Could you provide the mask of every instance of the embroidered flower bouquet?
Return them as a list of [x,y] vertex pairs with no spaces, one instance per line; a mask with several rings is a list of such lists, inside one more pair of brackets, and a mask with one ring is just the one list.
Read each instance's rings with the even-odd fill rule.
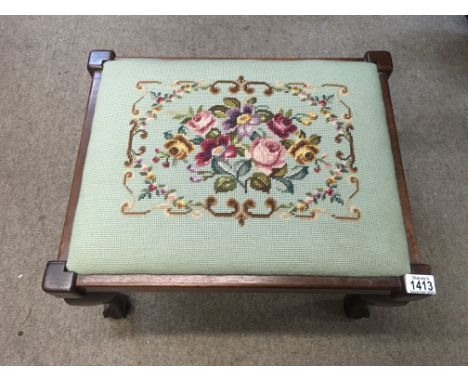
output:
[[[317,214],[328,210],[312,207],[324,203],[345,204],[339,186],[345,175],[350,183],[356,186],[351,196],[358,191],[358,181],[352,137],[351,110],[341,98],[349,94],[346,85],[328,84],[317,86],[306,83],[278,83],[271,85],[265,82],[248,82],[241,76],[235,81],[217,81],[211,84],[204,81],[177,81],[170,92],[162,92],[160,83],[139,82],[136,87],[145,94],[132,106],[133,116],[131,120],[130,145],[137,134],[145,140],[151,135],[161,135],[161,145],[157,147],[140,146],[140,153],[130,149],[126,167],[138,171],[145,186],[139,190],[138,201],[162,196],[169,204],[159,204],[168,213],[190,213],[198,217],[200,210],[206,209],[216,216],[211,208],[216,198],[207,196],[205,200],[186,199],[183,190],[178,190],[161,181],[167,171],[176,166],[185,165],[190,183],[210,182],[213,195],[241,190],[246,194],[262,193],[272,195],[264,201],[270,209],[268,217],[277,211],[283,211],[283,217],[298,216],[315,218]],[[177,106],[177,101],[194,92],[208,92],[219,96],[219,102],[212,105],[190,105],[184,110]],[[349,155],[345,156],[342,150],[334,150],[331,154],[321,148],[323,133],[325,129],[334,146],[345,141]],[[287,109],[273,100],[277,94],[289,95],[298,107]],[[165,113],[171,116],[173,123],[159,123],[158,118]],[[255,91],[254,85],[266,88],[259,96],[252,95]],[[359,218],[359,210],[355,207],[348,218],[355,219]],[[133,213],[129,202],[123,205],[123,213]],[[298,192],[298,183],[307,184],[309,189]],[[229,88],[221,89],[221,82],[229,82],[235,84]],[[233,198],[228,201],[228,206],[235,207],[240,204]],[[132,172],[127,171],[124,179],[125,187]],[[287,198],[281,194],[295,194],[297,198]],[[244,223],[247,214],[243,214],[239,222]],[[140,109],[145,100],[148,110]],[[204,100],[200,97],[191,102]],[[250,201],[249,205],[253,208],[254,202]],[[167,129],[170,124],[175,127]]]

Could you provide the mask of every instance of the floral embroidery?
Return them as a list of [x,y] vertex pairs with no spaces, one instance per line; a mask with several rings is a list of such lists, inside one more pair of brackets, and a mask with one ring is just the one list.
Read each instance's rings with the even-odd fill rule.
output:
[[[280,210],[283,218],[291,217],[314,219],[320,214],[327,214],[337,219],[356,220],[360,218],[360,210],[356,207],[348,205],[359,189],[359,181],[356,174],[351,108],[340,98],[348,93],[347,87],[337,84],[323,84],[320,88],[334,90],[329,94],[318,95],[312,86],[306,83],[278,83],[273,86],[263,81],[246,81],[241,75],[236,81],[218,80],[209,85],[206,81],[178,81],[170,92],[146,90],[148,86],[162,88],[160,81],[139,81],[136,88],[144,93],[132,107],[126,166],[123,183],[133,199],[121,205],[122,213],[132,215],[146,214],[155,209],[163,209],[167,215],[191,215],[198,218],[203,210],[216,217],[235,217],[242,226],[247,218],[268,218]],[[264,88],[263,94],[268,97],[277,92],[297,97],[298,102],[308,104],[312,110],[306,112],[277,109],[259,102],[255,96],[243,100],[237,96],[220,97],[222,102],[207,106],[199,105],[196,110],[191,106],[183,111],[174,107],[167,111],[177,123],[173,129],[152,127],[151,135],[160,134],[162,145],[154,148],[151,164],[145,163],[146,146],[140,146],[137,151],[133,147],[135,137],[145,140],[148,136],[149,123],[157,120],[159,114],[167,109],[167,105],[193,92],[206,91],[216,95],[221,93],[221,84],[229,84],[228,90],[233,96],[241,91],[251,96],[259,85]],[[286,203],[280,203],[273,197],[266,198],[264,203],[268,213],[254,213],[255,201],[249,197],[242,203],[233,198],[227,200],[226,205],[230,210],[222,212],[216,211],[217,197],[208,195],[198,201],[185,198],[177,189],[158,183],[158,174],[168,168],[177,166],[180,161],[186,169],[188,185],[210,182],[214,194],[226,194],[241,191],[245,194],[258,193],[269,194],[273,191],[293,195],[297,194],[297,185],[322,172],[322,184]],[[321,118],[336,129],[335,144],[348,142],[349,150],[339,149],[335,155],[337,160],[333,163],[321,147],[322,137],[312,126]],[[337,215],[317,206],[325,202],[346,205],[351,214]],[[136,197],[127,183],[133,178],[133,171],[138,173],[144,186]],[[153,207],[138,212],[134,210],[136,202],[156,198],[163,202]],[[344,197],[339,189],[344,177],[355,189],[350,196]],[[140,116],[139,104],[150,98],[151,107]],[[333,110],[333,103],[339,103],[346,111],[341,117]]]

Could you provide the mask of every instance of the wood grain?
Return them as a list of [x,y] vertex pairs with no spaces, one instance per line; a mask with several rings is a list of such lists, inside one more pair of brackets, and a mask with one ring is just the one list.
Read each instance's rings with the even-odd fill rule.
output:
[[101,70],[95,70],[92,75],[92,81],[89,94],[86,114],[83,126],[80,142],[74,173],[64,225],[62,233],[58,256],[58,260],[66,260],[68,256],[73,224],[75,213],[81,187],[84,165],[86,158],[87,150],[91,132],[92,123],[94,115],[97,96],[99,88],[102,72]]

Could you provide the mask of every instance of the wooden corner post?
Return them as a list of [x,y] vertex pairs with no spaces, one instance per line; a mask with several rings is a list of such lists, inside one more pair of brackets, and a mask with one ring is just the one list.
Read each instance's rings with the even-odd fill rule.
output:
[[88,101],[86,116],[84,122],[69,200],[57,261],[48,261],[42,283],[42,288],[45,292],[57,297],[63,298],[66,303],[72,305],[105,305],[104,317],[123,318],[128,314],[130,307],[128,296],[113,292],[105,293],[88,293],[77,286],[77,274],[66,269],[66,265],[71,237],[75,212],[78,201],[87,149],[89,141],[94,113],[104,62],[115,59],[115,52],[110,50],[94,50],[89,53],[87,68],[92,78],[91,86]]
[[379,72],[385,73],[387,78],[389,77],[393,70],[393,63],[391,54],[387,51],[368,51],[364,57],[364,61],[369,62],[376,64]]

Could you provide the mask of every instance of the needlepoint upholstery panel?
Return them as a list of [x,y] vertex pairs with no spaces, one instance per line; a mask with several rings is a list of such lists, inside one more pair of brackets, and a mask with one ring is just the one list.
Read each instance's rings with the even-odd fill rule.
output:
[[81,274],[239,274],[363,276],[398,276],[409,272],[409,257],[377,67],[373,63],[320,61],[200,60],[166,60],[125,59],[105,62],[99,91],[66,268]]

